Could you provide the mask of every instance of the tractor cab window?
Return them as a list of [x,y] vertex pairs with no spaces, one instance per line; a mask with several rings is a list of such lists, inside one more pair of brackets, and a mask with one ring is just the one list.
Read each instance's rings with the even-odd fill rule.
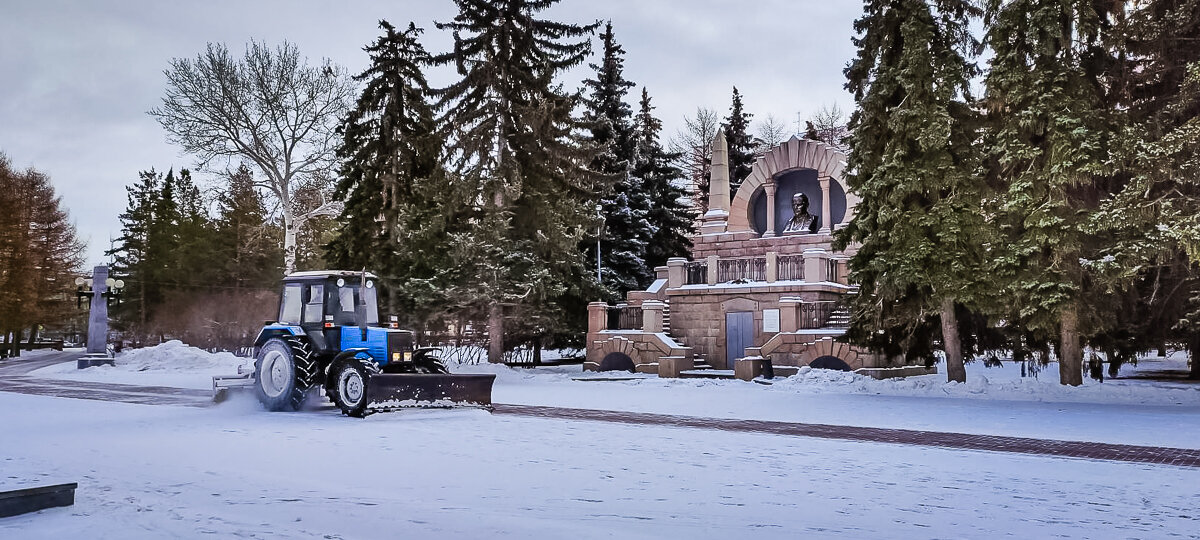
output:
[[301,321],[302,299],[303,286],[300,284],[285,284],[280,311],[279,322],[287,324],[299,324]]
[[318,323],[323,321],[324,287],[322,284],[311,284],[306,285],[307,291],[307,300],[304,307],[303,322],[308,323]]
[[339,312],[336,318],[338,324],[357,324],[356,315],[356,306],[361,302],[365,302],[366,319],[365,324],[378,324],[378,311],[376,289],[372,287],[363,289],[358,286],[348,284],[338,289],[339,307]]

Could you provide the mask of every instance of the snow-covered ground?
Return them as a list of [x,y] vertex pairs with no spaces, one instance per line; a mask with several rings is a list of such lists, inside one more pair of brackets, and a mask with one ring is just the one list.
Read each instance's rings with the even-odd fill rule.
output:
[[510,417],[475,411],[393,413],[355,421],[332,413],[267,413],[243,400],[208,409],[133,405],[1,393],[0,483],[79,481],[76,505],[0,520],[0,538],[411,538],[846,538],[1148,538],[1195,537],[1198,471],[1193,469],[689,429]]
[[[157,538],[198,536],[276,538],[1002,538],[1197,538],[1199,469],[678,428],[514,417],[475,411],[408,411],[349,420],[330,408],[290,414],[264,412],[247,396],[209,409],[138,405],[0,393],[0,489],[65,481],[80,482],[76,506],[0,520],[0,538]],[[1020,378],[1016,367],[988,368],[974,362],[966,385],[944,384],[944,375],[885,381],[813,370],[768,386],[738,381],[641,379],[615,382],[579,381],[579,366],[521,369],[484,365],[457,366],[456,371],[495,372],[497,402],[723,417],[904,428],[1200,448],[1200,393],[1188,384],[1119,379],[1068,390],[1057,385],[1054,365],[1037,380]],[[120,357],[116,367],[74,371],[73,364],[42,369],[37,376],[157,385],[189,385],[183,375],[206,381],[211,373],[233,373],[241,359],[216,357],[170,344]],[[1178,357],[1140,362],[1137,369],[1153,370],[1181,365]]]
[[[639,378],[628,381],[584,381],[592,375],[582,373],[579,365],[529,369],[483,364],[453,365],[452,371],[497,373],[493,401],[501,403],[572,407],[723,418],[751,419],[926,430],[1194,448],[1200,448],[1200,384],[1109,378],[1102,383],[1086,379],[1082,388],[1065,387],[1057,383],[1057,364],[1046,366],[1038,378],[1020,376],[1020,366],[1010,363],[994,369],[977,362],[968,363],[968,384],[946,383],[944,374],[878,381],[856,374],[824,370],[807,370],[769,386],[733,380]],[[35,371],[41,377],[211,389],[211,375],[236,373],[238,364],[250,361],[227,354],[214,355],[170,341],[157,347],[127,351],[117,358],[116,366],[77,370],[72,362]],[[1149,358],[1124,368],[1121,374],[1186,368],[1186,357],[1180,352],[1165,359]]]

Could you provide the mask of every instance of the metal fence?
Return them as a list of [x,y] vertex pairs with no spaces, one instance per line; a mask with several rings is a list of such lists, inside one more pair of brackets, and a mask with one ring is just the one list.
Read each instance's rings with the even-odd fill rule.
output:
[[608,308],[608,329],[613,330],[641,330],[643,327],[643,312],[641,306],[621,305]]
[[835,306],[835,302],[807,302],[803,303],[799,306],[800,312],[800,317],[798,323],[800,329],[819,329],[825,327]]
[[723,283],[738,280],[757,282],[766,281],[766,259],[762,257],[749,258],[723,259],[718,260],[717,277],[717,283]]
[[777,280],[804,280],[804,260],[803,255],[780,255],[777,259]]
[[702,260],[700,261],[691,261],[686,264],[686,284],[690,285],[707,284],[707,261]]

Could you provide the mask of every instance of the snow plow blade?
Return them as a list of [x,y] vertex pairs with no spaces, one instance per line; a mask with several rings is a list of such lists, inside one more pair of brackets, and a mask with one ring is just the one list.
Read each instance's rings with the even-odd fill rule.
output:
[[495,374],[396,374],[380,373],[371,376],[367,385],[368,410],[377,411],[403,408],[470,407],[492,408],[492,389],[495,378]]

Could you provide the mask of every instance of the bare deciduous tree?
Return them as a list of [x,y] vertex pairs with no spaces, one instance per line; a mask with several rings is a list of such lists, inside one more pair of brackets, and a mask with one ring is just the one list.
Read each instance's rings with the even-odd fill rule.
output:
[[234,58],[223,44],[209,44],[206,51],[193,59],[173,59],[166,73],[168,85],[161,107],[149,111],[168,132],[168,140],[199,158],[202,166],[217,158],[249,160],[263,173],[257,184],[275,196],[284,230],[285,274],[295,270],[298,231],[309,219],[340,214],[341,205],[322,196],[314,203],[302,204],[294,197],[301,179],[326,178],[335,161],[335,150],[341,139],[335,130],[351,104],[354,90],[343,69],[324,59],[318,66],[309,66],[293,44],[285,42],[274,49],[252,41],[241,59]]
[[768,150],[786,140],[792,134],[784,121],[780,120],[772,114],[768,114],[763,121],[759,122],[756,132],[757,138],[761,140],[763,148],[760,152]]
[[846,115],[836,103],[831,106],[822,106],[805,124],[804,130],[807,138],[823,142],[841,151],[846,151],[845,141],[849,134]]
[[699,215],[703,215],[707,208],[708,182],[712,143],[720,126],[720,117],[715,110],[699,106],[694,117],[684,117],[684,125],[669,142],[670,151],[679,156],[675,165],[685,172],[697,204]]

